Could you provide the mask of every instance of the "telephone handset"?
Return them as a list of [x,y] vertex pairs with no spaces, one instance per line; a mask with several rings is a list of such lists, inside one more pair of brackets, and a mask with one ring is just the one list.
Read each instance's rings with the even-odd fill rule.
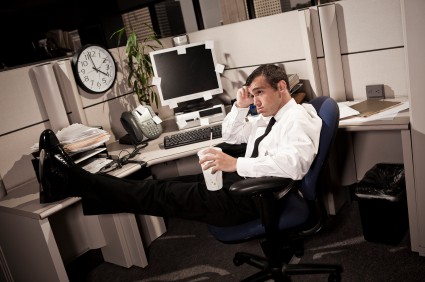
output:
[[163,130],[161,123],[161,119],[155,114],[150,106],[139,106],[131,112],[123,112],[121,116],[120,120],[124,128],[128,132],[134,144],[139,144],[149,139],[154,139],[160,136]]

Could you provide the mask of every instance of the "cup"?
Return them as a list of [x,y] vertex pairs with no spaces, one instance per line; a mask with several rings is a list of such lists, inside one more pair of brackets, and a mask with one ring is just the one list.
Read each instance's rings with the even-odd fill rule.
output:
[[[221,189],[223,186],[222,171],[217,171],[216,173],[212,174],[211,172],[211,168],[204,170],[203,169],[203,173],[206,185],[208,190],[212,191],[216,191]],[[203,149],[198,152],[198,155],[200,159],[206,155],[207,154],[203,153],[205,149]],[[219,151],[222,151],[221,148],[216,147],[211,148]]]

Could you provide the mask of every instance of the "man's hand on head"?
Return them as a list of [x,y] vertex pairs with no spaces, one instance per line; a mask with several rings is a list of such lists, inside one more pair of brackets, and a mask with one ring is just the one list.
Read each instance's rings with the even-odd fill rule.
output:
[[236,97],[237,98],[236,105],[239,108],[247,108],[254,102],[252,97],[248,90],[248,87],[246,86],[241,87],[243,88],[238,89]]

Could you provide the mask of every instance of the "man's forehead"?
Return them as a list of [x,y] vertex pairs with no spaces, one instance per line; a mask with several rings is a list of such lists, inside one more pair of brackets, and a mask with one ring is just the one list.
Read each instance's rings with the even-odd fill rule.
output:
[[259,76],[255,78],[249,86],[248,89],[249,93],[250,92],[254,91],[258,89],[262,89],[266,88],[271,87],[271,86],[264,77],[265,76]]

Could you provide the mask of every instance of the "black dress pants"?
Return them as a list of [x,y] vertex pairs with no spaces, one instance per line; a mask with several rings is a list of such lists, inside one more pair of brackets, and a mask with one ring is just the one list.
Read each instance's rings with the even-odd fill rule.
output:
[[79,187],[82,198],[83,209],[84,215],[92,215],[118,213],[129,213],[142,214],[165,217],[176,217],[198,221],[217,226],[230,226],[243,223],[259,217],[254,201],[249,197],[241,197],[230,195],[228,191],[231,185],[242,178],[235,173],[223,173],[223,188],[217,191],[211,191],[207,190],[202,174],[179,177],[161,180],[128,180],[106,175],[91,174],[80,168],[72,168],[70,172],[71,185]]

